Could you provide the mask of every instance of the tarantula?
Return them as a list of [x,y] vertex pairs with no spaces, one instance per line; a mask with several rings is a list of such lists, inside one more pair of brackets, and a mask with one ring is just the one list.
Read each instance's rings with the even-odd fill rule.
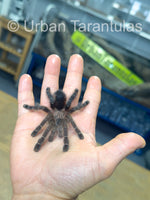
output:
[[65,93],[61,90],[58,90],[52,95],[49,87],[46,88],[46,92],[48,99],[49,99],[52,110],[45,106],[39,105],[32,106],[25,104],[24,103],[23,107],[29,110],[41,110],[47,113],[47,115],[44,119],[34,130],[31,134],[31,136],[35,137],[46,123],[47,123],[47,127],[44,131],[42,135],[35,145],[34,150],[36,152],[40,151],[41,146],[45,140],[45,139],[49,133],[48,141],[51,142],[53,141],[55,136],[58,135],[58,137],[63,138],[64,138],[64,143],[63,150],[64,152],[68,151],[69,147],[68,130],[68,126],[66,125],[70,122],[77,134],[80,139],[84,139],[84,137],[80,130],[77,126],[72,117],[71,114],[72,113],[83,108],[89,104],[88,100],[83,103],[79,103],[74,107],[70,108],[71,106],[72,101],[74,100],[77,95],[79,89],[75,89],[73,93],[68,100],[67,102]]

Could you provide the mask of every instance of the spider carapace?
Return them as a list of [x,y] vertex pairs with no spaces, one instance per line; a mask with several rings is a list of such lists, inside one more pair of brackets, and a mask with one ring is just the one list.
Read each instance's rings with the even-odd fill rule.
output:
[[47,113],[46,117],[43,120],[33,131],[30,135],[34,137],[37,135],[44,125],[46,125],[46,127],[42,135],[39,139],[35,145],[34,149],[35,153],[39,151],[43,143],[49,134],[48,140],[49,142],[53,141],[56,135],[58,135],[58,137],[63,138],[64,142],[63,150],[64,152],[68,151],[69,147],[68,130],[68,123],[71,123],[75,131],[80,139],[84,139],[84,137],[80,130],[74,121],[71,115],[74,112],[83,108],[89,104],[88,100],[83,103],[78,103],[75,107],[71,107],[72,100],[73,101],[76,97],[79,89],[75,89],[74,91],[68,100],[67,102],[66,97],[66,96],[64,92],[62,90],[58,90],[52,95],[49,87],[46,88],[46,93],[48,98],[50,102],[51,109],[47,108],[49,107],[43,106],[38,104],[38,105],[31,106],[31,105],[24,104],[23,107],[29,110],[41,110]]

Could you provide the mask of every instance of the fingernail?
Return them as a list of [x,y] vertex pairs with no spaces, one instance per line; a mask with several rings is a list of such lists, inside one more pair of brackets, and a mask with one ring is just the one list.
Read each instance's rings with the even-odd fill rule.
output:
[[89,81],[90,85],[88,86],[92,89],[95,89],[99,91],[100,89],[101,91],[101,82],[99,78],[100,77],[94,76],[92,76]]
[[69,61],[69,65],[68,63],[69,67],[68,70],[71,71],[78,71],[76,72],[82,73],[83,71],[83,62],[84,62],[82,57],[78,54],[75,54],[71,56]]
[[54,54],[52,55],[51,56],[51,63],[53,64],[57,62],[59,59],[60,61],[60,57],[58,55]]
[[142,146],[141,144],[141,148],[144,148],[146,146],[146,142],[143,137],[141,137],[143,141]]

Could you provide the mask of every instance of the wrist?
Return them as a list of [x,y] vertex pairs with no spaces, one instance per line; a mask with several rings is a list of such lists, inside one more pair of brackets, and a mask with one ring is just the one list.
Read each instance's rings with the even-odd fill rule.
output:
[[45,200],[77,200],[77,198],[69,199],[64,199],[60,198],[62,199],[56,197],[44,194],[31,194],[27,195],[23,194],[24,195],[18,194],[17,195],[13,195],[12,198],[12,200],[42,200],[40,199]]
[[24,194],[16,194],[18,195],[13,195],[12,200],[32,200],[30,199],[35,200],[42,200],[40,199],[45,200],[53,200],[54,198],[55,197],[52,198],[51,196],[43,194],[28,194],[30,195]]

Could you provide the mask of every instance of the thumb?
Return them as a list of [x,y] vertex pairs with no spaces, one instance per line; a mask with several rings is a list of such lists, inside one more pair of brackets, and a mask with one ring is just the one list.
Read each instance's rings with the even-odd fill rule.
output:
[[139,148],[143,148],[146,144],[144,139],[139,135],[134,133],[123,133],[125,134],[120,134],[109,142],[103,145],[104,146],[97,147],[98,161],[98,166],[100,166],[96,169],[100,169],[99,172],[96,173],[99,174],[99,177],[96,177],[100,180],[104,179],[110,176],[113,172],[119,163],[127,156],[132,153],[137,149]]

